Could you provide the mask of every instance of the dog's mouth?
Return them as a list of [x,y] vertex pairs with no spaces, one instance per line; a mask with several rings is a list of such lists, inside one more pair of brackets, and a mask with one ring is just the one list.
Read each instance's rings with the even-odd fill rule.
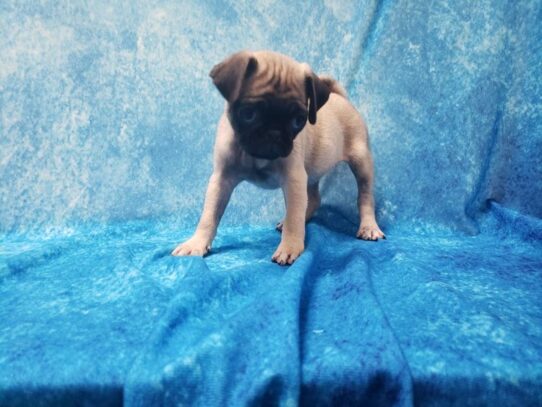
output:
[[293,142],[279,139],[270,141],[260,139],[256,140],[252,137],[241,137],[240,142],[241,146],[245,152],[254,157],[257,158],[272,160],[287,157],[291,152],[293,148]]
[[272,150],[253,150],[245,148],[243,149],[250,155],[256,158],[271,160],[277,159],[282,157],[283,158],[288,156],[289,152],[280,151]]

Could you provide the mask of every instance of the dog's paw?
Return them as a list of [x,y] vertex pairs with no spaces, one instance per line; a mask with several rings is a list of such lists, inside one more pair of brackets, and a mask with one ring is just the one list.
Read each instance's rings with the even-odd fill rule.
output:
[[359,239],[375,241],[379,239],[386,239],[384,234],[380,229],[376,223],[370,224],[362,224],[359,229],[356,235]]
[[185,242],[180,244],[175,248],[171,254],[174,256],[204,256],[209,252],[210,248],[210,244],[204,240],[193,237]]
[[282,232],[284,223],[284,220],[282,220],[276,224],[275,229],[280,232]]
[[296,259],[300,256],[304,249],[304,244],[302,240],[282,240],[272,257],[272,261],[277,263],[281,265],[289,265],[293,264]]

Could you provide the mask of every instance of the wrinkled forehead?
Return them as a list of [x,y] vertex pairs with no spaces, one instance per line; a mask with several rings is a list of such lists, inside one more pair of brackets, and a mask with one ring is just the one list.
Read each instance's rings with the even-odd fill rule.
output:
[[287,58],[263,56],[257,56],[258,63],[256,72],[247,82],[242,93],[244,98],[272,98],[306,100],[305,89],[304,75],[300,64]]

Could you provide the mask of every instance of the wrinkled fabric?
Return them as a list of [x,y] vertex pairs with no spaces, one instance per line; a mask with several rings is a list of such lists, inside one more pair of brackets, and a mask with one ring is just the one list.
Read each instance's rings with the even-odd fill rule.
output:
[[[395,1],[382,0],[305,2],[208,0],[199,2],[147,1],[97,3],[1,2],[0,8],[0,405],[198,405],[542,405],[542,115],[540,79],[542,75],[542,1]],[[211,67],[232,52],[247,49],[273,49],[309,63],[317,73],[330,73],[342,82],[368,124],[376,172],[375,185],[377,217],[388,239],[374,243],[357,240],[356,184],[346,165],[340,165],[320,183],[324,205],[307,227],[306,251],[291,267],[281,267],[269,261],[281,237],[272,227],[284,214],[283,194],[242,184],[233,195],[209,257],[176,258],[168,255],[177,243],[190,236],[201,211],[206,183],[212,169],[212,149],[215,127],[224,103],[208,77]]]
[[325,206],[308,226],[307,250],[292,267],[280,267],[269,260],[281,236],[271,227],[224,228],[209,256],[204,259],[170,257],[171,241],[185,237],[171,222],[141,221],[84,229],[68,237],[44,239],[6,238],[0,258],[1,335],[0,340],[0,405],[89,403],[139,405],[359,405],[478,405],[482,404],[533,405],[542,402],[539,384],[542,376],[542,313],[540,291],[542,267],[542,222],[493,205],[483,224],[484,232],[476,236],[460,236],[450,232],[390,231],[387,241],[367,242],[354,239],[355,226],[336,210]]

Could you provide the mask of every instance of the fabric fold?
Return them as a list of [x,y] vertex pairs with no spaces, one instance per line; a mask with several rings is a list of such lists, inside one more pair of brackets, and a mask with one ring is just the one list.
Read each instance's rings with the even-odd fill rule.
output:
[[406,364],[370,288],[367,266],[360,251],[355,250],[355,238],[349,244],[315,223],[308,226],[307,250],[293,266],[285,268],[274,265],[275,277],[263,286],[256,283],[250,297],[244,301],[232,294],[238,281],[247,275],[257,272],[248,262],[226,273],[208,268],[204,260],[194,262],[183,283],[182,291],[172,300],[166,313],[159,322],[149,346],[138,359],[129,373],[125,393],[125,401],[127,405],[241,405],[327,405],[339,403],[366,403],[390,405],[410,405],[411,382]]

